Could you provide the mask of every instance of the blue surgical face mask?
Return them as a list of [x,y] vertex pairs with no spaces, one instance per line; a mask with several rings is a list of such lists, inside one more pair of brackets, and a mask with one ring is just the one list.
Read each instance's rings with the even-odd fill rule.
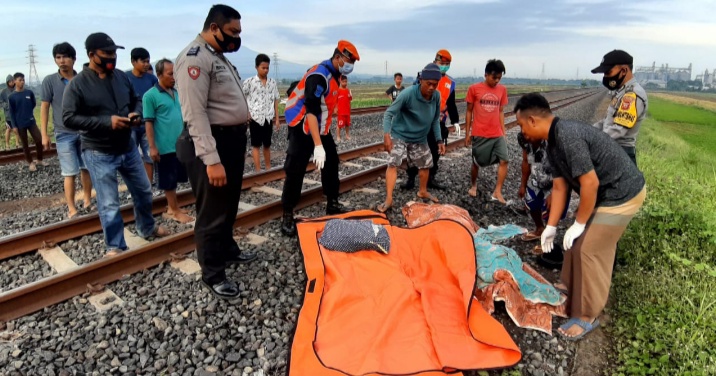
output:
[[339,68],[339,72],[344,75],[348,75],[349,74],[353,71],[354,65],[354,64],[348,62],[344,62],[344,65],[340,67]]
[[445,73],[450,69],[450,65],[439,65],[440,72],[443,74],[447,74]]

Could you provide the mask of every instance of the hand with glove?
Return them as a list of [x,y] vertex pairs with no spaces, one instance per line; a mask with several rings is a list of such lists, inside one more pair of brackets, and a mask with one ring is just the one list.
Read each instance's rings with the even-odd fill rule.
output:
[[565,234],[563,241],[563,247],[565,251],[570,250],[575,240],[584,233],[585,225],[581,224],[575,221],[573,225],[569,228]]
[[547,225],[543,231],[541,237],[541,245],[543,253],[549,253],[553,250],[554,240],[556,236],[556,226]]
[[313,161],[316,166],[318,170],[322,170],[325,164],[326,158],[326,154],[325,150],[322,145],[317,145],[319,146],[315,146],[313,154]]

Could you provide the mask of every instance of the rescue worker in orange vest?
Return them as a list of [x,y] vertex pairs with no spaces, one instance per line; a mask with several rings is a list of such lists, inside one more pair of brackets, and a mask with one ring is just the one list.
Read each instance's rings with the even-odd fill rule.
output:
[[322,187],[327,200],[326,215],[342,214],[351,210],[338,202],[339,187],[338,154],[330,129],[333,114],[336,109],[340,75],[350,75],[356,61],[361,60],[356,47],[348,41],[341,40],[335,49],[332,57],[310,68],[291,93],[286,104],[285,116],[288,127],[288,148],[284,168],[286,176],[282,194],[283,214],[281,230],[285,236],[294,236],[296,232],[293,211],[300,199],[304,176],[312,153],[314,163],[321,172]]
[[[442,74],[442,77],[438,84],[437,90],[440,94],[441,106],[440,126],[443,142],[447,145],[448,134],[453,131],[458,133],[458,138],[460,133],[459,116],[455,100],[456,83],[451,77],[446,74],[450,67],[452,58],[450,52],[444,49],[440,49],[436,54],[434,63],[438,65]],[[433,160],[433,166],[429,169],[428,188],[440,190],[444,190],[445,186],[439,184],[436,180],[438,168],[438,163],[440,156],[437,143],[432,132],[428,134],[428,144],[430,148]],[[418,169],[414,167],[410,167],[407,171],[408,177],[405,183],[401,185],[401,189],[408,190],[415,188],[415,179],[418,174]],[[449,117],[453,129],[449,130],[446,124]]]

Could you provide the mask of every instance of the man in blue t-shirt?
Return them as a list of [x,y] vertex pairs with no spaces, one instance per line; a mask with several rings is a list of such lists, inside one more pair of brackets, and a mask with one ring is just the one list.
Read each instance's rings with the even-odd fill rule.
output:
[[[133,69],[126,72],[129,79],[140,102],[146,92],[157,84],[158,80],[153,74],[149,73],[149,69],[151,68],[149,52],[145,48],[138,47],[131,50],[131,61]],[[146,135],[146,129],[143,121],[141,126],[132,128],[132,139],[135,144],[140,147],[145,167],[150,183],[153,183],[153,162],[150,156],[149,147]]]

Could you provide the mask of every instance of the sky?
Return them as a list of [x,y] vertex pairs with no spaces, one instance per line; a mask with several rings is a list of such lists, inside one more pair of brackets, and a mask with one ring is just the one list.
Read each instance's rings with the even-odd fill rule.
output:
[[[413,74],[432,60],[437,49],[448,49],[454,57],[449,74],[456,76],[482,76],[486,60],[499,57],[505,63],[508,77],[541,78],[543,69],[546,78],[602,78],[589,72],[600,63],[603,54],[614,49],[624,49],[632,55],[636,66],[668,64],[672,67],[685,67],[693,63],[693,76],[716,68],[716,0],[663,1],[659,0],[376,0],[342,1],[294,0],[226,2],[242,14],[242,45],[269,54],[278,53],[279,59],[310,66],[330,56],[339,38],[355,43],[361,57],[355,68],[356,73],[381,75],[398,71]],[[141,46],[149,50],[153,60],[163,57],[174,58],[200,31],[209,8],[215,1],[191,0],[132,0],[95,2],[72,0],[2,0],[3,26],[0,36],[0,74],[29,71],[27,47],[32,43],[37,50],[37,70],[40,78],[57,70],[51,52],[54,43],[68,41],[78,50],[78,65],[87,61],[84,43],[86,36],[97,31],[106,32],[120,45],[128,48],[118,54],[119,68],[130,68],[129,49]]]

